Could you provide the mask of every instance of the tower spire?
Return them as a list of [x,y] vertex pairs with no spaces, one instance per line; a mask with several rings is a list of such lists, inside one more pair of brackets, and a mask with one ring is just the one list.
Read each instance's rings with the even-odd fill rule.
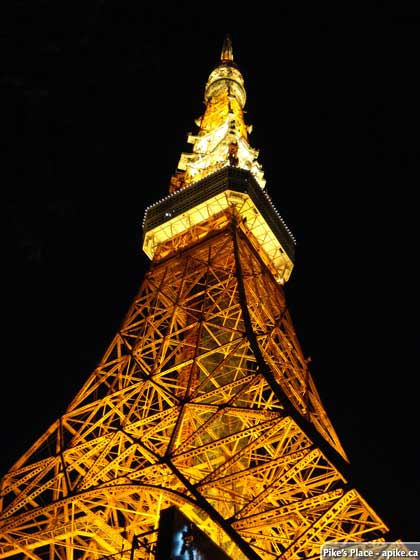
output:
[[199,128],[197,134],[188,134],[188,143],[192,144],[192,152],[181,154],[176,173],[171,179],[170,188],[170,194],[189,185],[226,166],[232,166],[250,171],[262,189],[265,185],[264,175],[258,160],[258,151],[250,146],[248,136],[253,128],[245,123],[243,110],[246,102],[246,94],[243,77],[233,58],[232,42],[230,35],[226,35],[223,44],[219,63],[210,74],[205,86],[204,101],[206,107],[203,115],[195,121]]
[[229,34],[227,34],[224,40],[222,48],[221,55],[220,59],[222,63],[225,62],[233,62],[234,58],[233,59],[233,54],[232,43],[231,38]]

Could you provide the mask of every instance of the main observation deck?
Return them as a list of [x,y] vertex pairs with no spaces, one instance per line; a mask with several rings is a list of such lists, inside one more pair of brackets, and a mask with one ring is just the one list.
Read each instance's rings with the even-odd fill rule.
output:
[[143,224],[143,250],[150,259],[158,259],[159,247],[172,239],[179,238],[183,234],[201,224],[211,223],[211,218],[234,208],[241,218],[244,231],[248,234],[263,260],[273,271],[278,282],[282,284],[289,279],[293,266],[295,251],[295,241],[290,231],[274,206],[268,194],[259,185],[250,171],[227,165],[221,169],[190,185],[169,195],[146,209]]

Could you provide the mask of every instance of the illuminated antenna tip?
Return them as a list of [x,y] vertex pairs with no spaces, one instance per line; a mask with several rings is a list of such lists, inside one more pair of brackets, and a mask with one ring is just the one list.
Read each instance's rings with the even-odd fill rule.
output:
[[221,62],[233,62],[233,55],[232,42],[230,36],[231,35],[226,35],[223,45],[221,53]]

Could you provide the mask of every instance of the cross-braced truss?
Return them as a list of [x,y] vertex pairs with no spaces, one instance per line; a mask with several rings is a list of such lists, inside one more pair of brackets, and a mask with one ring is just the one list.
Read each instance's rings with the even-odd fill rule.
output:
[[0,557],[58,560],[97,559],[107,556],[129,559],[134,535],[140,544],[131,558],[153,560],[161,510],[176,505],[234,559],[315,558],[323,541],[364,541],[382,539],[388,528],[346,479],[332,457],[345,456],[315,388],[286,307],[284,292],[253,248],[244,225],[229,219],[226,226],[188,249],[153,264],[119,330],[99,364],[61,418],[22,456],[1,481]]

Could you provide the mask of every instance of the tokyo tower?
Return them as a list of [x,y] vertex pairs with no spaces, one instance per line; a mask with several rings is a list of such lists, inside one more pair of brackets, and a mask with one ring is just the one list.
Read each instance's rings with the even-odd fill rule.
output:
[[[293,269],[295,240],[268,196],[258,153],[249,143],[250,126],[244,120],[246,97],[243,77],[234,59],[230,38],[226,37],[218,64],[211,72],[205,86],[203,115],[196,121],[198,132],[187,137],[192,150],[182,154],[167,196],[144,210],[143,249],[152,262],[121,325],[100,361],[60,418],[31,446],[0,480],[0,559],[87,560],[118,558],[129,560],[228,558],[235,560],[307,559],[319,557],[321,545],[327,541],[361,542],[386,541],[389,529],[352,483],[349,462],[322,403],[295,332],[283,291]],[[171,527],[178,536],[178,544],[168,551]],[[194,548],[200,538],[209,555]]]

